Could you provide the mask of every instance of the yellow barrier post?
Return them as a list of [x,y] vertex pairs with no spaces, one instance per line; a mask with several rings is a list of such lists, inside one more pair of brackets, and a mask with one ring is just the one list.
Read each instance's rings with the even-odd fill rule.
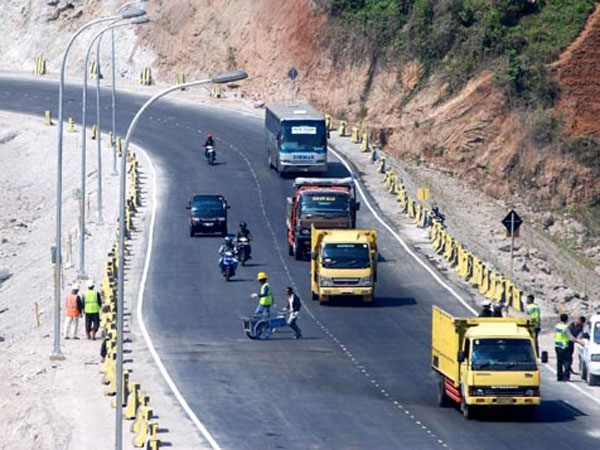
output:
[[359,128],[357,127],[352,127],[352,132],[351,141],[354,143],[358,143],[360,142],[359,135]]
[[331,131],[333,128],[332,123],[332,119],[330,115],[326,114],[325,117],[325,122],[327,131]]
[[136,432],[136,436],[134,437],[133,442],[134,447],[138,448],[144,446],[148,435],[148,423],[152,416],[152,409],[148,407],[140,408],[142,411],[141,418],[138,424],[138,428]]
[[72,133],[75,132],[74,120],[73,117],[69,117],[68,121],[68,125],[67,130]]
[[157,450],[160,446],[160,440],[158,436],[158,424],[156,421],[153,421],[149,422],[149,433],[150,435],[148,439],[148,444],[147,444],[150,450]]
[[109,131],[108,147],[111,148],[115,147],[114,146],[114,139],[113,132],[111,131]]
[[364,153],[369,151],[368,136],[367,132],[363,132],[365,133],[362,133],[362,138],[361,142],[360,151]]
[[92,127],[91,139],[94,140],[96,140],[98,136],[97,135],[98,131],[97,126],[95,123]]
[[124,418],[127,420],[133,420],[136,416],[137,411],[139,404],[138,396],[138,392],[140,388],[140,383],[129,381],[129,394],[127,399],[127,403],[124,412]]
[[[181,72],[179,73],[177,73],[177,77],[176,82],[177,85],[180,85],[185,83],[185,74]],[[186,88],[181,88],[182,91],[186,90]]]
[[45,125],[52,126],[53,124],[51,115],[51,111],[50,110],[46,110],[45,113]]
[[341,120],[338,129],[338,135],[341,137],[343,137],[347,135],[347,121],[343,120]]
[[118,137],[117,140],[117,153],[120,158],[122,155],[122,142],[121,137]]

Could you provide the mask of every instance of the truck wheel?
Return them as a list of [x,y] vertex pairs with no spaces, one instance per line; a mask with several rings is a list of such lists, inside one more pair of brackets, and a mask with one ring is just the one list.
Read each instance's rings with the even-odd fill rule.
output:
[[297,241],[295,241],[293,250],[294,256],[296,260],[301,260],[302,258],[302,250],[300,249]]
[[439,407],[445,407],[449,406],[449,400],[446,393],[445,384],[445,380],[444,376],[440,375],[439,374],[438,379],[437,399]]
[[327,304],[329,300],[329,298],[325,295],[320,296],[319,294],[318,299],[321,305],[322,304]]
[[317,293],[313,292],[311,292],[312,294],[312,300],[314,301],[319,300],[319,295]]
[[473,419],[474,415],[474,407],[466,404],[464,397],[463,398],[461,402],[461,411],[465,419],[469,420]]
[[372,306],[373,304],[374,298],[373,294],[369,294],[371,295],[364,295],[363,298],[363,303],[367,304],[368,306]]

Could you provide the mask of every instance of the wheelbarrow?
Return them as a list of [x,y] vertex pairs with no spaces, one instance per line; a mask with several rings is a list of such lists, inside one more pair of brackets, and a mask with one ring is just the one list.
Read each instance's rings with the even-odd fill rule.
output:
[[282,328],[287,326],[286,315],[282,313],[279,313],[273,316],[254,316],[242,318],[245,334],[251,339],[264,340],[269,339],[274,331],[278,328]]

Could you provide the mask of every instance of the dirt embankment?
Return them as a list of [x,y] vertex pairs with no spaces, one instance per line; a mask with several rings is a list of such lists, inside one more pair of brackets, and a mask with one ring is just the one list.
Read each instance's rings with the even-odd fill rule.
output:
[[[158,0],[148,3],[149,16],[154,22],[136,30],[121,28],[117,39],[120,73],[123,78],[135,79],[143,66],[150,65],[157,80],[173,82],[177,73],[184,72],[189,79],[236,68],[244,68],[252,78],[240,87],[249,98],[268,102],[290,98],[292,88],[286,74],[291,66],[297,67],[299,97],[338,117],[354,121],[366,114],[372,136],[385,142],[387,151],[413,161],[420,161],[439,167],[467,180],[493,197],[511,201],[524,198],[543,207],[560,208],[600,198],[599,169],[593,162],[596,148],[568,149],[556,145],[542,146],[533,144],[522,125],[536,118],[513,109],[489,72],[480,74],[455,95],[449,97],[445,86],[435,75],[423,81],[423,70],[416,61],[401,67],[387,64],[368,50],[368,45],[349,33],[338,33],[313,0],[282,2],[278,0],[233,1],[225,0]],[[13,0],[7,7],[7,19],[0,26],[0,31],[23,37],[18,44],[0,41],[4,61],[10,69],[32,69],[31,59],[41,54],[48,58],[51,71],[56,72],[62,49],[53,42],[64,41],[80,26],[91,18],[114,11],[122,3],[115,0],[106,2],[62,1],[54,6],[44,3],[25,5]],[[571,136],[586,135],[600,136],[600,125],[596,118],[600,108],[600,86],[595,76],[600,66],[600,9],[596,9],[581,37],[564,53],[555,68],[564,92],[558,109],[566,124],[565,129]],[[69,67],[77,68],[87,38],[81,38],[73,49]]]

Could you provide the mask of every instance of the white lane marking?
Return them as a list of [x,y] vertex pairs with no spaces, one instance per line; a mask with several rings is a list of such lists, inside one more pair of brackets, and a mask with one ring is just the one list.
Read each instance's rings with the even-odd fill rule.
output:
[[183,409],[214,450],[220,450],[220,447],[216,441],[209,432],[205,425],[200,421],[187,402],[172,379],[158,354],[150,337],[143,319],[142,310],[145,288],[151,260],[157,207],[158,203],[156,193],[156,172],[152,161],[144,150],[138,147],[139,151],[144,154],[149,163],[150,169],[152,176],[152,206],[150,227],[145,258],[143,271],[137,301],[137,319],[141,330],[149,350],[161,374]]
[[[248,157],[237,147],[219,138],[215,138],[232,149],[242,157],[249,169],[254,179],[258,195],[259,202],[264,219],[271,234],[278,255],[291,286],[298,293],[297,286],[292,276],[274,231],[267,214],[263,198],[262,189],[258,177],[255,172]],[[316,317],[312,311],[305,302],[301,299],[304,309],[308,314],[332,340],[339,346],[343,353],[346,348]],[[393,399],[386,393],[384,397],[394,402],[394,405],[403,410],[410,419],[418,425],[420,423],[410,411]],[[377,388],[381,387],[372,376],[367,371],[365,367],[361,365],[353,358],[352,359],[367,379]],[[436,439],[438,443],[446,448],[450,448],[441,439]],[[437,438],[436,435],[427,430],[427,435],[431,438]]]
[[[457,299],[470,311],[476,315],[477,313],[475,309],[471,307],[468,303],[445,282],[441,279],[439,275],[415,254],[399,235],[379,216],[370,203],[364,193],[360,183],[355,183],[358,189],[362,199],[376,219],[390,232],[412,258],[419,264],[428,271],[433,278],[443,287],[447,290]],[[351,167],[339,153],[329,146],[329,149],[355,178],[358,180]],[[580,387],[569,382],[566,384],[581,393],[596,403],[600,405],[600,400],[588,393]],[[556,375],[556,371],[546,364],[541,365]]]

